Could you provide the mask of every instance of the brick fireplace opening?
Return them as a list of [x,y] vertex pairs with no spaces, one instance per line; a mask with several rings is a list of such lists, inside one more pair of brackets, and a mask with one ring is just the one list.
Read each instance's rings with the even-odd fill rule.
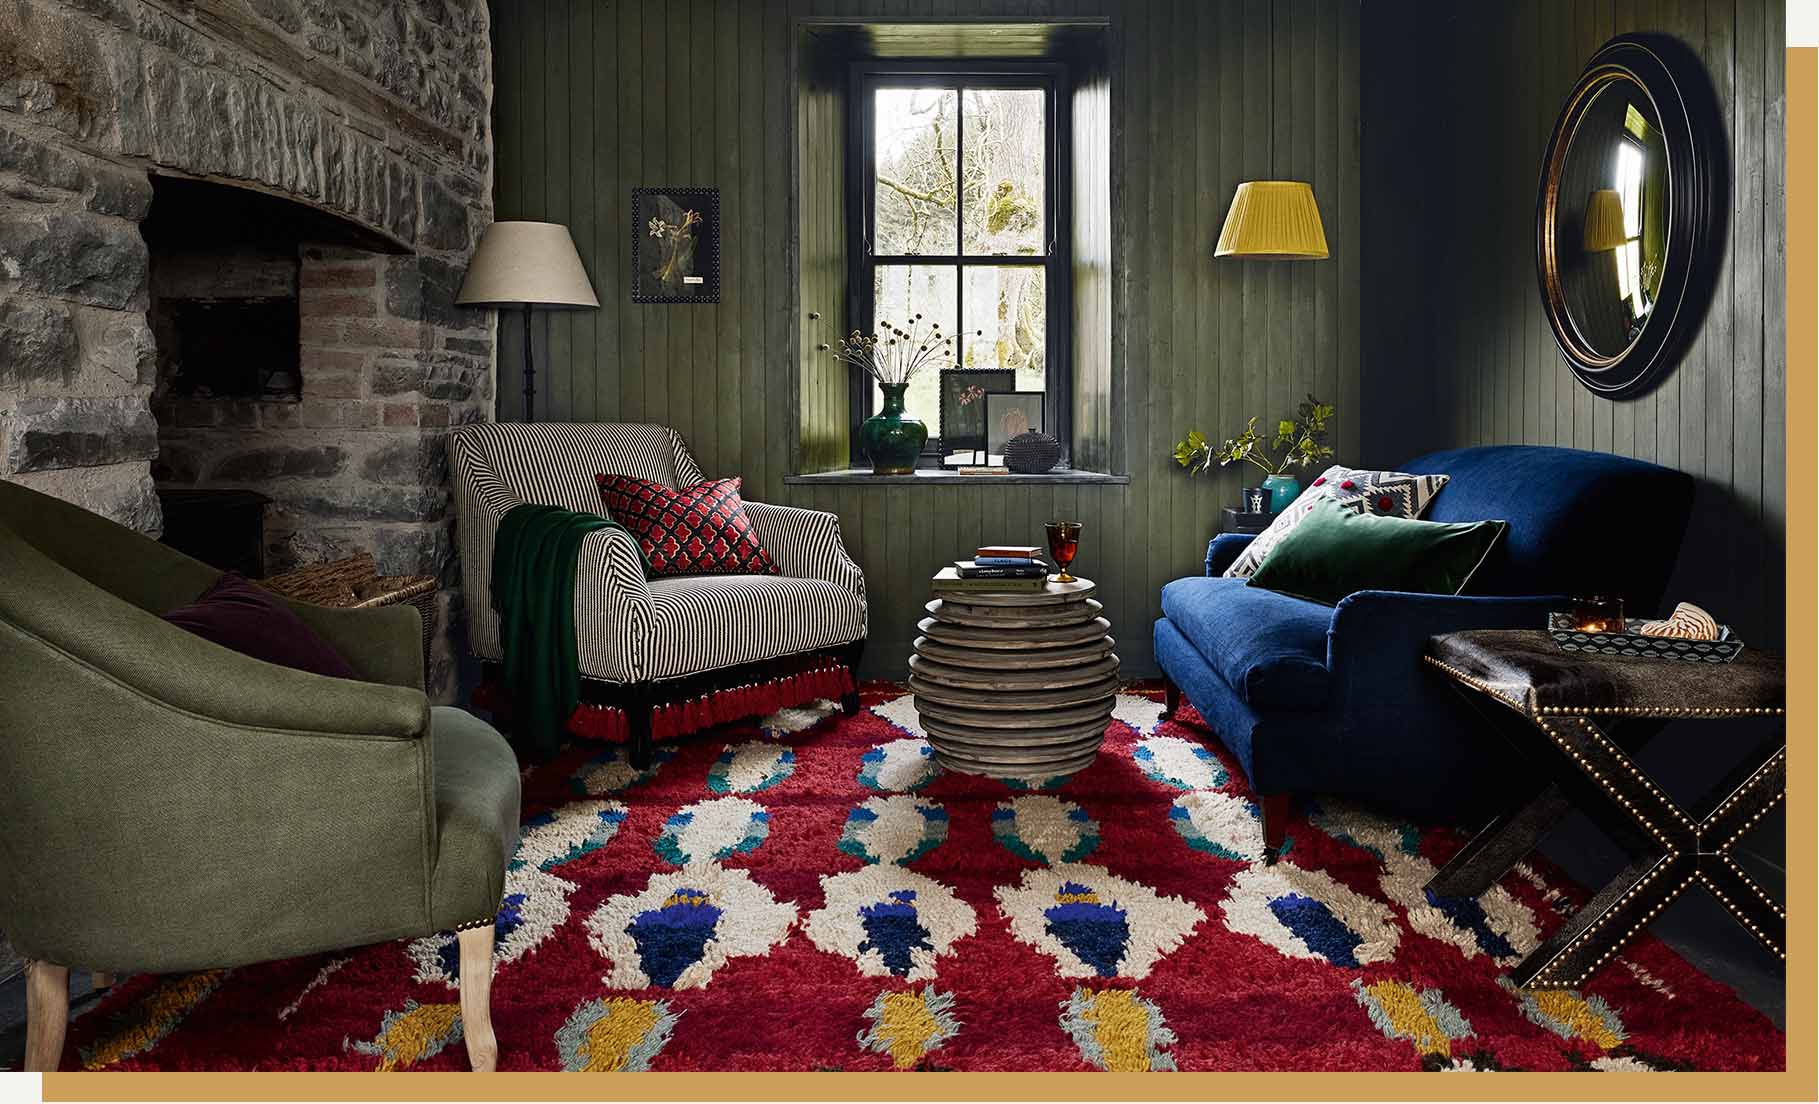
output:
[[[175,502],[203,531],[264,521],[250,536],[262,553],[257,562],[267,574],[374,548],[378,525],[415,527],[434,515],[424,483],[441,475],[433,463],[420,464],[422,411],[412,403],[372,404],[375,365],[388,354],[414,355],[421,340],[416,326],[383,325],[381,294],[388,259],[410,251],[345,220],[277,195],[216,182],[153,175],[151,209],[140,227],[148,253],[149,323],[156,346],[152,409],[158,425],[159,456],[151,469],[168,517]],[[399,489],[362,507],[351,501],[355,483],[378,478]],[[272,502],[263,513],[249,513],[235,491],[255,491]],[[243,548],[247,534],[221,532],[223,548]]]

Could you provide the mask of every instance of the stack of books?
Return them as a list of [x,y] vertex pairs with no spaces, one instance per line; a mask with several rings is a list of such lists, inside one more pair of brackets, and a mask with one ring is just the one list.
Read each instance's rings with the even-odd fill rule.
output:
[[1048,565],[1039,557],[1040,548],[1033,546],[988,545],[978,549],[972,559],[955,561],[951,577],[942,580],[948,586],[966,589],[1005,591],[1040,590],[1045,586],[1049,570]]

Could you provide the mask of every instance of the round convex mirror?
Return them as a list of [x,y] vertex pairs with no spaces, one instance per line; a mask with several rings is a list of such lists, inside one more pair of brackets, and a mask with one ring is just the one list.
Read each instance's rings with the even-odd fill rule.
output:
[[1585,386],[1613,397],[1639,393],[1663,376],[1699,323],[1718,246],[1714,201],[1720,190],[1710,145],[1715,119],[1699,92],[1710,92],[1696,59],[1671,39],[1641,35],[1617,37],[1600,50],[1573,89],[1547,148],[1537,215],[1537,263],[1544,303],[1561,352]]

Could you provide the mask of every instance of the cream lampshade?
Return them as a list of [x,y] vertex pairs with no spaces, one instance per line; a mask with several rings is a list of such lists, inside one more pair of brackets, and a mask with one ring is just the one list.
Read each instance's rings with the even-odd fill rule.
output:
[[534,368],[532,356],[531,316],[534,308],[559,309],[597,308],[599,303],[568,230],[561,224],[526,221],[499,221],[488,227],[474,256],[455,302],[462,306],[521,307],[524,320],[524,421],[534,421]]
[[1240,184],[1229,208],[1214,256],[1252,257],[1261,259],[1306,260],[1327,258],[1329,253],[1318,208],[1310,184],[1298,181],[1249,181]]
[[1598,189],[1591,193],[1588,203],[1583,238],[1583,247],[1586,252],[1604,252],[1622,247],[1628,240],[1621,200],[1616,189]]

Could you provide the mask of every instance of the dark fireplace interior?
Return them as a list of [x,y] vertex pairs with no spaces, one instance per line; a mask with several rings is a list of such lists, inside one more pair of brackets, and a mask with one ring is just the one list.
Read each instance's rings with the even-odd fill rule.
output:
[[340,425],[313,425],[302,410],[312,391],[346,394],[346,380],[321,380],[306,390],[306,318],[333,318],[306,275],[315,257],[382,259],[399,248],[342,219],[296,201],[257,190],[169,175],[152,175],[153,205],[140,228],[147,247],[150,296],[148,318],[156,346],[157,369],[153,403],[159,422],[160,456],[153,470],[165,515],[164,541],[216,567],[256,576],[287,565],[267,563],[269,505],[298,490],[297,477],[317,473]]
[[158,396],[173,399],[237,399],[267,402],[297,402],[302,395],[299,337],[300,248],[306,241],[388,252],[393,248],[343,221],[290,200],[258,191],[172,176],[152,176],[154,202],[141,228],[149,253],[151,303],[149,317],[158,349]]

